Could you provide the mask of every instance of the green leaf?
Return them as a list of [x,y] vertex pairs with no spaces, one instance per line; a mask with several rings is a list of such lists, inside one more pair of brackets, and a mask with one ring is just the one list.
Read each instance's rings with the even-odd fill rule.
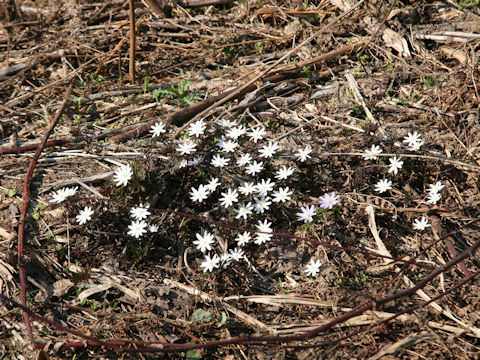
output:
[[39,220],[40,216],[40,214],[36,209],[32,214],[32,218],[35,220]]
[[227,319],[226,313],[222,311],[220,320],[218,324],[217,323],[217,328],[219,328],[225,324]]
[[212,316],[210,312],[203,310],[205,309],[195,309],[191,317],[191,321],[194,322],[207,322],[211,321]]
[[16,193],[17,193],[15,188],[11,189],[9,189],[8,192],[8,197],[10,198],[16,195]]
[[186,354],[186,358],[190,360],[197,360],[202,359],[202,356],[194,349],[190,349],[192,350],[188,350]]
[[183,96],[187,91],[191,83],[191,81],[187,80],[183,81],[180,81],[178,84],[178,92],[180,96]]

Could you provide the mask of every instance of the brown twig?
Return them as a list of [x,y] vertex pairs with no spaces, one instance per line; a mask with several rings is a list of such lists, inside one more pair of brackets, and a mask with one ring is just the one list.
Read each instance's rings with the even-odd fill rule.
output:
[[200,7],[214,5],[220,5],[227,4],[233,2],[233,0],[192,0],[188,1],[180,1],[179,4],[183,7]]
[[[0,155],[15,154],[22,153],[37,149],[41,144],[42,143],[37,143],[35,144],[27,145],[18,147],[2,149],[0,149]],[[60,139],[56,140],[53,140],[49,141],[44,144],[44,148],[49,147],[61,146],[70,142],[70,140],[66,139]]]
[[136,40],[135,37],[136,33],[135,28],[135,11],[134,0],[129,0],[129,11],[130,33],[129,37],[130,41],[130,49],[129,70],[129,74],[131,83],[135,85],[135,44]]
[[[38,146],[34,156],[31,161],[25,177],[24,184],[21,213],[19,221],[18,234],[18,256],[17,260],[18,264],[20,278],[21,294],[21,302],[23,306],[26,306],[26,273],[24,265],[24,234],[27,212],[30,199],[30,195],[31,191],[30,186],[36,164],[44,147],[47,142],[48,138],[59,120],[65,108],[72,91],[73,86],[70,85],[65,95],[65,99],[61,106],[58,110],[50,125],[47,129],[41,142]],[[24,321],[31,344],[34,341],[28,312],[24,311]]]

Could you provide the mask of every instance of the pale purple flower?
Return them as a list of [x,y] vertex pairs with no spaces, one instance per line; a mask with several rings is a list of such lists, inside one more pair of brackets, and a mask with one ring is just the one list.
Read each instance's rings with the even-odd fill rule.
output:
[[325,195],[319,198],[320,206],[325,209],[332,209],[339,201],[339,195],[338,195],[334,192],[333,192],[330,194],[326,193]]
[[203,161],[205,157],[204,155],[199,155],[201,156],[196,156],[194,159],[187,162],[187,166],[194,166],[198,165],[203,162]]
[[311,222],[313,221],[313,216],[317,215],[316,214],[316,209],[314,205],[312,205],[310,206],[301,207],[300,210],[302,211],[296,214],[298,217],[298,221],[304,221],[304,223]]

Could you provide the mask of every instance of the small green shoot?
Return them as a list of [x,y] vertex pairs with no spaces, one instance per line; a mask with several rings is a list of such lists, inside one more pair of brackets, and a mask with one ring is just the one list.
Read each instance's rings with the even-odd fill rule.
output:
[[433,86],[434,80],[432,76],[429,75],[425,77],[425,79],[424,83],[426,87],[430,89]]
[[364,119],[366,118],[366,114],[365,111],[362,106],[361,106],[357,104],[353,104],[352,107],[352,116],[360,119]]
[[387,73],[392,74],[395,72],[395,69],[391,60],[388,60],[387,63]]
[[312,71],[310,66],[304,66],[301,73],[300,74],[301,77],[307,78],[311,78],[312,76]]
[[40,214],[38,210],[38,208],[37,208],[33,211],[32,216],[32,218],[36,221],[38,221],[40,218]]
[[[202,359],[202,355],[195,349],[190,349],[192,350],[188,350],[186,354],[186,359],[189,360],[198,360]],[[195,342],[191,343],[194,344],[194,343]]]
[[93,311],[94,311],[98,310],[100,306],[98,302],[96,301],[92,301],[94,302],[90,305],[90,309]]
[[73,125],[77,125],[79,122],[82,116],[83,115],[77,114],[75,114],[74,117],[73,121]]
[[462,7],[467,8],[474,7],[480,5],[480,0],[463,0],[458,4]]
[[191,81],[185,80],[187,81],[180,81],[177,86],[166,86],[160,89],[156,89],[151,93],[156,102],[160,102],[160,99],[163,98],[169,99],[175,102],[184,106],[189,106],[194,104],[198,100],[203,99],[200,93],[196,91],[189,91]]
[[149,85],[151,78],[147,76],[144,78],[143,89],[143,94],[146,94],[148,89],[148,85]]

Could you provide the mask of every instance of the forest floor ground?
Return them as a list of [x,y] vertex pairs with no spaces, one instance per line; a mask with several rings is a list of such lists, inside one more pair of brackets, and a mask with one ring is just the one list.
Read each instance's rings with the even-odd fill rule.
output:
[[[116,358],[223,359],[474,359],[480,355],[480,300],[478,247],[480,243],[480,14],[477,0],[413,1],[354,0],[309,1],[215,1],[165,2],[156,8],[153,1],[135,2],[136,36],[135,81],[129,77],[129,1],[6,1],[0,13],[0,280],[1,291],[0,352],[4,359],[112,359]],[[206,267],[206,256],[223,258],[210,272]],[[339,197],[330,208],[320,202],[333,192]],[[132,171],[123,184],[117,179],[122,166]],[[251,195],[245,189],[245,182],[259,185]],[[211,236],[202,249],[193,242]],[[216,177],[219,187],[203,188]],[[78,218],[87,206],[94,214]],[[257,174],[252,163],[262,164]]]

